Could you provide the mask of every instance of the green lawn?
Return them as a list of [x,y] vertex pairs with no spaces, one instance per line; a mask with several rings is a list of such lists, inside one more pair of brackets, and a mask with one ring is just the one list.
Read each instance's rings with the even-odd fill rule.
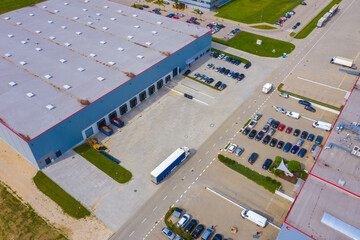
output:
[[11,11],[17,9],[27,6],[32,5],[36,3],[42,2],[45,0],[1,0],[0,3],[0,14]]
[[33,180],[38,189],[55,202],[62,208],[65,213],[77,219],[83,218],[90,215],[90,212],[86,208],[82,206],[80,202],[79,202],[70,195],[54,182],[42,172],[38,171]]
[[[267,57],[279,57],[283,55],[284,52],[288,54],[292,52],[295,48],[294,44],[274,39],[243,31],[231,39],[227,41],[222,39],[212,37],[212,41],[220,43],[224,45],[244,51],[255,55]],[[262,40],[262,44],[257,46],[256,42],[258,40]],[[272,51],[275,49],[275,52]]]
[[253,28],[266,30],[270,30],[277,29],[277,28],[272,26],[266,25],[256,25],[254,26],[250,26]]
[[297,0],[233,0],[222,7],[218,10],[216,16],[232,20],[249,24],[255,23],[266,22],[272,24],[285,14],[287,12],[295,8],[302,0],[295,1]]
[[118,164],[117,164],[94,149],[89,146],[89,145],[85,143],[73,149],[76,152],[98,168],[116,181],[120,183],[125,183],[129,181],[132,177],[132,173]]
[[[343,0],[334,0],[326,7],[309,23],[294,37],[297,39],[303,39],[307,37],[316,27],[318,21],[324,14],[330,10],[333,5],[338,4]],[[330,21],[332,21],[331,18]]]

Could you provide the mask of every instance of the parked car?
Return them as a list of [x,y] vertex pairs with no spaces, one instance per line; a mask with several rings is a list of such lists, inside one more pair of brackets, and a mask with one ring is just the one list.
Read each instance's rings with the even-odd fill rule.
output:
[[177,217],[175,218],[180,218],[182,214],[183,210],[180,208],[176,208],[173,213],[173,216]]
[[176,235],[174,235],[176,234],[172,232],[169,228],[165,227],[162,229],[162,233],[170,239],[174,239]]
[[291,150],[292,155],[293,154],[296,154],[298,152],[299,148],[299,146],[295,145],[294,145]]
[[290,15],[294,15],[295,13],[295,11],[294,10],[290,10],[289,13]]
[[277,25],[282,26],[283,24],[283,22],[279,20],[277,20],[276,22],[275,20],[275,25]]
[[236,148],[235,155],[239,156],[244,152],[244,148],[240,147],[237,149]]
[[192,72],[191,71],[189,68],[188,70],[186,70],[184,74],[187,75]]
[[225,54],[220,54],[218,58],[219,59],[221,60],[222,59],[225,57]]
[[239,80],[243,80],[245,76],[242,72],[241,74],[238,74],[240,75],[236,78]]
[[222,240],[223,238],[221,234],[216,234],[212,240]]
[[257,133],[257,132],[254,128],[250,133],[248,137],[249,139],[253,139]]
[[303,108],[311,112],[316,112],[316,109],[311,106],[307,105]]
[[277,147],[278,149],[282,149],[285,143],[285,142],[280,140],[277,145]]
[[275,147],[276,143],[277,145],[278,140],[276,138],[272,138],[272,140],[270,142],[269,146],[271,147]]
[[230,71],[227,76],[230,77],[232,77],[234,73],[234,71]]
[[210,68],[214,66],[214,64],[210,62],[211,63],[208,63],[207,67]]
[[280,123],[279,121],[275,121],[272,123],[272,127],[276,129],[277,128],[279,127]]
[[300,137],[303,139],[306,139],[308,135],[308,132],[307,131],[303,131]]
[[261,119],[262,115],[261,113],[256,113],[254,117],[254,121],[255,120],[257,121]]
[[246,69],[247,69],[251,66],[251,62],[249,62],[245,64],[244,67]]
[[185,233],[191,233],[198,223],[199,222],[195,219],[192,219],[189,223],[184,229]]
[[219,88],[221,90],[223,90],[228,86],[224,83],[223,82]]
[[220,69],[220,73],[222,73],[222,75],[225,71],[227,69],[223,67]]
[[311,149],[312,154],[313,153],[318,145],[316,143],[314,144],[313,145]]
[[314,134],[309,134],[309,136],[307,138],[308,141],[312,142],[314,140],[315,136]]
[[278,112],[282,112],[280,113],[286,114],[287,112],[284,108],[280,107],[275,107],[275,110]]
[[319,135],[318,135],[315,141],[316,144],[320,145],[322,143],[323,139],[323,137]]
[[199,74],[198,72],[194,74],[194,78],[198,78],[200,76],[200,72]]
[[245,135],[249,134],[249,133],[251,129],[250,127],[247,127],[241,132]]
[[305,100],[300,99],[298,102],[299,103],[303,105],[305,105],[310,106],[311,104],[311,103]]
[[269,130],[270,126],[271,125],[267,124],[263,127],[262,131],[265,133]]
[[205,226],[201,224],[199,224],[195,229],[192,234],[191,236],[196,239],[200,236],[205,229]]
[[272,165],[273,161],[270,159],[266,159],[262,167],[264,170],[268,170],[271,165]]
[[239,65],[241,64],[241,60],[239,58],[234,64],[238,66]]
[[219,88],[221,86],[222,82],[220,81],[218,81],[214,86],[214,87]]
[[295,131],[293,133],[294,136],[299,136],[301,132],[301,130],[299,129],[295,129]]
[[305,5],[306,7],[307,3],[305,2],[301,2],[300,5]]
[[203,82],[207,82],[209,78],[208,76],[204,76],[204,78],[202,80]]
[[268,144],[271,138],[271,136],[270,135],[266,135],[262,142],[262,143],[266,145],[267,144]]
[[258,156],[258,154],[254,152],[255,153],[252,153],[248,160],[248,161],[251,165],[257,160]]
[[228,75],[230,71],[229,69],[226,69],[224,73],[224,75]]
[[263,131],[259,131],[255,138],[256,141],[260,141],[263,137],[264,136],[264,132]]
[[217,66],[219,67],[216,67],[215,71],[218,72],[221,70],[221,66]]
[[183,229],[184,227],[188,222],[191,218],[192,217],[188,214],[184,214],[181,218],[177,223],[176,226],[179,227],[181,226]]
[[271,136],[273,136],[275,134],[276,130],[275,128],[272,128],[270,129],[268,134]]
[[304,141],[305,140],[301,138],[300,137],[296,143],[297,146],[301,147],[303,145]]
[[275,120],[273,118],[269,118],[267,122],[267,124],[272,125]]
[[213,78],[209,78],[207,82],[209,84],[210,84],[215,81],[214,80]]
[[209,240],[211,236],[214,232],[214,228],[210,227],[209,228],[208,227],[202,236],[201,239],[204,240]]
[[283,150],[285,152],[289,152],[292,146],[293,145],[289,142],[287,142]]
[[248,126],[251,128],[254,128],[256,126],[257,122],[256,120],[251,120]]
[[281,93],[280,91],[279,95],[280,97],[289,98],[289,95],[286,93]]
[[232,77],[234,79],[236,79],[239,75],[239,73],[237,72],[235,72]]
[[148,5],[144,5],[141,7],[145,8],[149,8],[149,6]]
[[289,134],[292,132],[292,127],[289,126],[289,128],[288,126],[285,132]]
[[230,144],[229,149],[228,147],[228,152],[232,153],[236,150],[238,146],[235,144]]
[[284,125],[286,124],[280,124],[280,126],[278,128],[279,131],[283,131],[286,126]]
[[302,158],[304,157],[307,152],[308,151],[304,148],[301,148],[301,149],[298,154],[299,157]]

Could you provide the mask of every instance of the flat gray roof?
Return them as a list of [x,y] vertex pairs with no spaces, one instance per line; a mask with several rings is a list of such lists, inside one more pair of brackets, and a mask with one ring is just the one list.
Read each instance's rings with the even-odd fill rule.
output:
[[[2,103],[0,107],[0,119],[12,129],[21,134],[27,139],[35,137],[65,119],[72,114],[84,107],[82,101],[92,102],[130,79],[132,74],[137,75],[209,31],[208,29],[161,16],[106,0],[72,1],[51,0],[0,15],[0,27],[1,31],[0,40],[0,99]],[[53,110],[49,110],[45,107],[50,104],[54,106]],[[11,82],[17,83],[10,87]]]
[[[358,217],[360,213],[360,157],[356,156],[344,149],[353,150],[353,146],[360,146],[360,139],[358,135],[348,130],[337,131],[336,126],[340,123],[350,124],[354,122],[360,123],[360,111],[358,106],[360,101],[360,89],[354,89],[339,117],[322,150],[312,170],[288,216],[285,222],[316,239],[325,239],[329,240],[346,239],[352,239],[320,222],[325,212],[358,229],[360,228],[360,218]],[[330,143],[338,145],[329,148]]]

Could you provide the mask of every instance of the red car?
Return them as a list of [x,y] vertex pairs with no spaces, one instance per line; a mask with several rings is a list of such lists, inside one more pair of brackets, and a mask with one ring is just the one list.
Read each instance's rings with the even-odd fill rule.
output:
[[278,128],[279,131],[283,131],[286,126],[284,125],[286,124],[280,124]]
[[290,134],[292,131],[292,127],[287,127],[286,132],[286,133]]

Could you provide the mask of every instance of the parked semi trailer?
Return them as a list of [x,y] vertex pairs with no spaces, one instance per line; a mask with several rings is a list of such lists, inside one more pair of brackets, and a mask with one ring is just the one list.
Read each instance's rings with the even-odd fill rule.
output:
[[183,161],[190,155],[190,151],[188,147],[182,147],[177,149],[167,158],[157,167],[151,172],[151,180],[156,184],[160,183],[160,181],[164,179],[170,172],[174,170],[176,166],[180,164]]
[[330,63],[337,64],[342,66],[346,66],[347,67],[352,68],[354,64],[354,61],[351,59],[346,58],[338,56],[333,57],[330,61]]

